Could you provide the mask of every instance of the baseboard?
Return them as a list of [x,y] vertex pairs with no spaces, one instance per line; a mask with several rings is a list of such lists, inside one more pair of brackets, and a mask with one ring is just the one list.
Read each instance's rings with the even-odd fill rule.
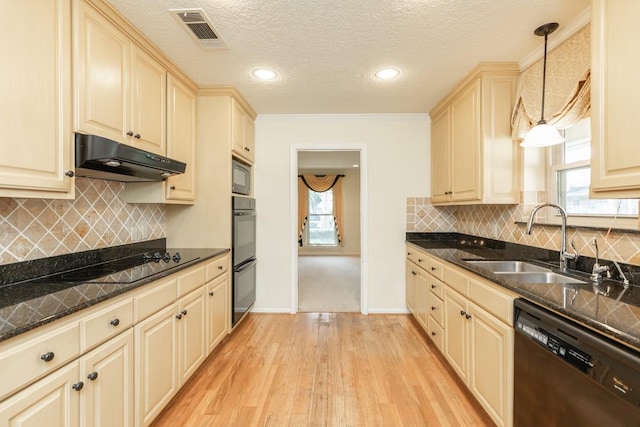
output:
[[360,257],[360,252],[348,253],[325,252],[319,251],[312,251],[314,252],[309,251],[311,252],[300,253],[299,251],[298,255],[299,257],[308,256],[353,256]]
[[402,309],[396,308],[369,308],[369,314],[408,314],[411,312],[406,308],[400,308]]
[[250,311],[253,313],[261,313],[280,314],[289,314],[290,312],[290,308],[254,308]]

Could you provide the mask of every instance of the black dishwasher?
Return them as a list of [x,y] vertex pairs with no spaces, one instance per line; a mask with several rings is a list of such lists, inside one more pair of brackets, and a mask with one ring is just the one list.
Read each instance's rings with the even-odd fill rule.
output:
[[589,427],[640,426],[640,353],[628,348],[582,326],[523,299],[517,299],[515,303],[514,400],[514,427],[535,426],[574,426]]

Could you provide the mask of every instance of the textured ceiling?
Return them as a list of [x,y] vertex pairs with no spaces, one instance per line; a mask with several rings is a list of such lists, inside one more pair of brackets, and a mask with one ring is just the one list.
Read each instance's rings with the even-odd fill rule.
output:
[[[553,21],[560,22],[560,29],[589,7],[590,0],[108,0],[199,85],[229,85],[237,87],[258,114],[426,113],[479,62],[508,61],[518,62],[542,45],[542,39],[532,34],[537,25]],[[202,8],[227,46],[228,50],[201,49],[169,13],[169,9]],[[391,66],[400,68],[402,75],[394,81],[381,81],[372,76],[377,69]],[[275,81],[257,82],[251,73],[257,67],[271,68],[279,74]]]

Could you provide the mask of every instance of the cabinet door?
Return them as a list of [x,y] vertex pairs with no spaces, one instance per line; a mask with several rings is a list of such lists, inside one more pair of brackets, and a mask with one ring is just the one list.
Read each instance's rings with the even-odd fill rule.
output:
[[78,362],[72,362],[6,400],[0,403],[0,426],[21,426],[35,427],[46,426],[75,427],[79,425],[79,403],[81,391],[76,391],[72,386],[80,381]]
[[177,375],[178,365],[177,322],[176,316],[178,305],[174,303],[136,325],[134,329],[135,356],[135,426],[148,426],[180,388]]
[[440,203],[449,201],[449,193],[452,189],[451,184],[451,164],[450,141],[450,116],[449,109],[445,108],[441,113],[432,118],[431,129],[431,193],[432,203]]
[[470,351],[469,358],[470,364],[468,386],[498,426],[511,425],[513,398],[513,328],[509,327],[474,305],[470,303],[469,341]]
[[204,286],[202,286],[179,300],[178,314],[179,354],[179,381],[182,385],[189,378],[206,358],[205,347],[206,330],[205,327],[205,299]]
[[229,308],[229,274],[224,274],[207,284],[207,323],[206,327],[207,331],[207,354],[211,353],[220,341],[227,335],[228,321],[230,319]]
[[405,287],[406,297],[406,305],[410,312],[415,315],[415,279],[417,275],[416,269],[412,262],[407,261],[406,264]]
[[130,138],[131,144],[141,149],[162,155],[166,155],[166,108],[167,74],[164,67],[138,47],[132,45],[131,66],[131,109],[132,113],[130,131],[134,134]]
[[618,0],[614,1],[594,0],[592,4],[592,126],[591,197],[640,197],[640,150],[638,150],[636,123],[640,113],[638,98],[640,94],[640,81],[636,76],[640,55],[640,27],[637,20],[640,15],[640,2],[633,0]]
[[467,378],[467,319],[464,317],[467,312],[467,300],[455,292],[448,288],[445,290],[444,311],[445,347],[445,355],[450,364],[462,379],[466,382]]
[[451,201],[467,201],[480,199],[480,87],[481,81],[477,79],[460,93],[452,102],[450,107],[451,121],[451,189]]
[[93,134],[124,143],[128,143],[127,130],[129,117],[128,80],[130,65],[130,42],[127,36],[111,23],[102,15],[84,2],[78,2],[76,25],[75,98],[75,110],[74,125],[75,129],[89,134]]
[[195,200],[195,182],[196,174],[195,169],[196,165],[195,158],[195,135],[196,99],[195,95],[190,89],[169,74],[167,79],[168,91],[167,130],[168,134],[167,149],[167,156],[186,163],[187,167],[184,174],[171,177],[166,181],[166,199],[171,200]]
[[[0,145],[0,197],[73,198],[74,180],[64,174],[73,169],[71,125],[71,0],[23,0],[4,3],[4,12],[0,18],[0,25],[5,35],[0,42],[0,51],[5,59],[4,66],[0,68],[0,91],[4,100],[0,104],[0,127],[2,134]],[[30,17],[28,26],[20,17]]]
[[243,149],[245,154],[244,157],[252,163],[253,163],[255,159],[255,124],[253,119],[247,114],[245,114],[244,119],[244,145]]
[[84,356],[80,360],[80,367],[81,377],[85,384],[81,394],[80,408],[81,414],[81,426],[108,427],[114,426],[133,427],[133,402],[134,398],[133,385],[133,345],[133,331],[129,329]]
[[236,100],[232,98],[231,105],[231,148],[233,152],[240,156],[244,157],[246,156],[244,143],[245,121],[245,112],[241,105]]
[[417,274],[414,278],[415,284],[415,301],[416,317],[425,329],[427,329],[428,314],[428,294],[427,283],[428,283],[426,275],[421,269],[415,269]]

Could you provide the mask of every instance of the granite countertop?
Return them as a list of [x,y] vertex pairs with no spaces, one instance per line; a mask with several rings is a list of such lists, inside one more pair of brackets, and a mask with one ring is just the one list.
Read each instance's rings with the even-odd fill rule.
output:
[[[0,341],[2,341],[129,291],[230,251],[225,248],[199,249],[195,248],[167,248],[163,246],[164,239],[157,239],[152,246],[135,244],[60,256],[0,266],[0,275],[6,283],[0,283]],[[136,251],[140,252],[142,247],[143,251],[158,249],[172,253],[179,252],[183,258],[194,260],[131,283],[48,283],[42,280],[42,276],[58,273],[64,268],[72,269],[83,263],[89,264],[97,260],[102,260]],[[29,275],[40,280],[28,280]]]
[[[561,273],[586,283],[523,283],[504,279],[501,275],[492,273],[467,262],[469,260],[521,260],[549,268],[556,273],[560,273],[558,251],[552,251],[454,233],[407,233],[407,242],[415,245],[435,256],[463,268],[510,290],[530,301],[552,310],[628,345],[636,349],[640,349],[640,286],[632,281],[637,278],[637,267],[621,265],[632,283],[626,291],[619,280],[605,280],[597,285],[590,281],[588,272],[595,261],[587,258],[577,265],[571,263],[569,273]],[[602,265],[610,262],[601,261]]]

